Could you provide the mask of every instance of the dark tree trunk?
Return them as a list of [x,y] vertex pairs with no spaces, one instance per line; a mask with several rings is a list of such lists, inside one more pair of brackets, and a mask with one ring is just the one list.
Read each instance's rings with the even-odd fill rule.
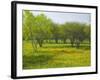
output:
[[42,43],[40,43],[39,46],[42,47]]
[[71,46],[74,47],[74,39],[71,39]]
[[55,41],[58,45],[58,39],[55,39]]
[[33,53],[35,51],[36,53],[37,49],[37,45],[34,40],[32,32],[32,28],[30,27],[29,26],[30,30],[31,42],[33,50]]
[[80,46],[80,41],[78,39],[76,42],[76,48],[79,48]]
[[66,39],[63,39],[63,43],[66,44]]
[[40,47],[44,46],[41,44],[43,44],[43,40],[38,39],[37,41]]
[[71,41],[71,46],[74,47],[74,43],[75,42]]
[[79,48],[80,47],[80,43],[77,43],[77,46],[75,47]]
[[90,37],[88,40],[90,45],[91,42],[90,39],[91,41]]

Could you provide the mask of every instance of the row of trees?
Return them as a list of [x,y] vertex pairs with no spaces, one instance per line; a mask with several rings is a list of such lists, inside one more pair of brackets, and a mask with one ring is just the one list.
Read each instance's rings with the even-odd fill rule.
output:
[[89,24],[85,24],[76,22],[67,22],[63,24],[55,23],[53,21],[43,14],[35,15],[29,11],[24,11],[23,14],[23,40],[31,40],[33,48],[34,48],[35,51],[37,47],[38,44],[41,48],[45,40],[46,41],[50,41],[55,40],[55,43],[60,43],[58,42],[59,40],[63,41],[64,44],[66,44],[66,40],[70,40],[70,42],[73,48],[73,44],[76,44],[77,49],[78,48],[80,47],[80,43],[84,40],[88,40],[90,43],[90,26]]

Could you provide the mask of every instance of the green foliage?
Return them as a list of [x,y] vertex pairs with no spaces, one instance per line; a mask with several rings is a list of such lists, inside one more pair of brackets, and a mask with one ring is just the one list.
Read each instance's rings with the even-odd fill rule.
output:
[[53,23],[51,27],[51,31],[52,35],[51,39],[54,39],[57,44],[60,37],[60,28],[58,24]]
[[[32,45],[33,43],[34,48],[39,45],[41,47],[43,46],[45,39],[48,42],[52,41],[50,40],[55,40],[55,43],[59,43],[59,40],[61,40],[64,42],[62,43],[67,43],[67,40],[70,40],[70,43],[72,44],[72,48],[75,44],[78,49],[80,47],[80,43],[84,41],[85,40],[91,41],[90,40],[90,26],[89,24],[85,24],[76,22],[67,22],[63,24],[55,23],[50,19],[42,13],[34,16],[34,15],[35,14],[30,11],[23,11],[23,40],[32,40]],[[34,45],[35,43],[35,47]]]
[[23,12],[23,39],[25,40],[29,40],[30,38],[32,45],[33,48],[36,52],[37,50],[37,46],[36,41],[33,36],[34,35],[33,31],[34,27],[33,27],[35,23],[34,24],[35,19],[35,15],[34,17],[33,14],[30,12],[26,10],[24,11]]
[[[40,45],[41,48],[44,39],[47,39],[51,36],[50,27],[52,23],[53,22],[49,19],[43,14],[37,15],[38,16],[33,16],[33,14],[29,11],[24,11],[23,14],[24,15],[23,18],[23,39],[28,40],[26,39],[31,40],[29,39],[34,40]],[[31,39],[32,38],[34,39]]]
[[91,30],[90,25],[86,25],[84,29],[85,38],[89,40],[90,43],[91,34]]

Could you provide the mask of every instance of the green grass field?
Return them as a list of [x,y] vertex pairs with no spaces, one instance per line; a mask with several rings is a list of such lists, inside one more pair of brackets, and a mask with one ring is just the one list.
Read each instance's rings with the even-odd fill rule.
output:
[[71,67],[75,67],[86,66],[90,66],[91,62],[90,59],[91,57],[89,44],[81,44],[81,47],[77,49],[77,48],[69,46],[72,44],[43,44],[43,47],[39,48],[41,47],[38,47],[38,51],[37,52],[33,52],[32,46],[30,42],[26,41],[28,42],[24,41],[23,44],[23,69],[35,69],[50,68],[56,68]]

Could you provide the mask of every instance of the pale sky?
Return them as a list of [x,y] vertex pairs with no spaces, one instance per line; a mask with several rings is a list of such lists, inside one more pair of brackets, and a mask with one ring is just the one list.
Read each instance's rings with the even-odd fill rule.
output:
[[78,22],[83,23],[90,24],[91,15],[88,13],[73,13],[69,12],[71,13],[67,12],[53,12],[39,11],[32,11],[33,15],[38,15],[42,13],[44,14],[53,21],[53,22],[62,24],[66,22]]

